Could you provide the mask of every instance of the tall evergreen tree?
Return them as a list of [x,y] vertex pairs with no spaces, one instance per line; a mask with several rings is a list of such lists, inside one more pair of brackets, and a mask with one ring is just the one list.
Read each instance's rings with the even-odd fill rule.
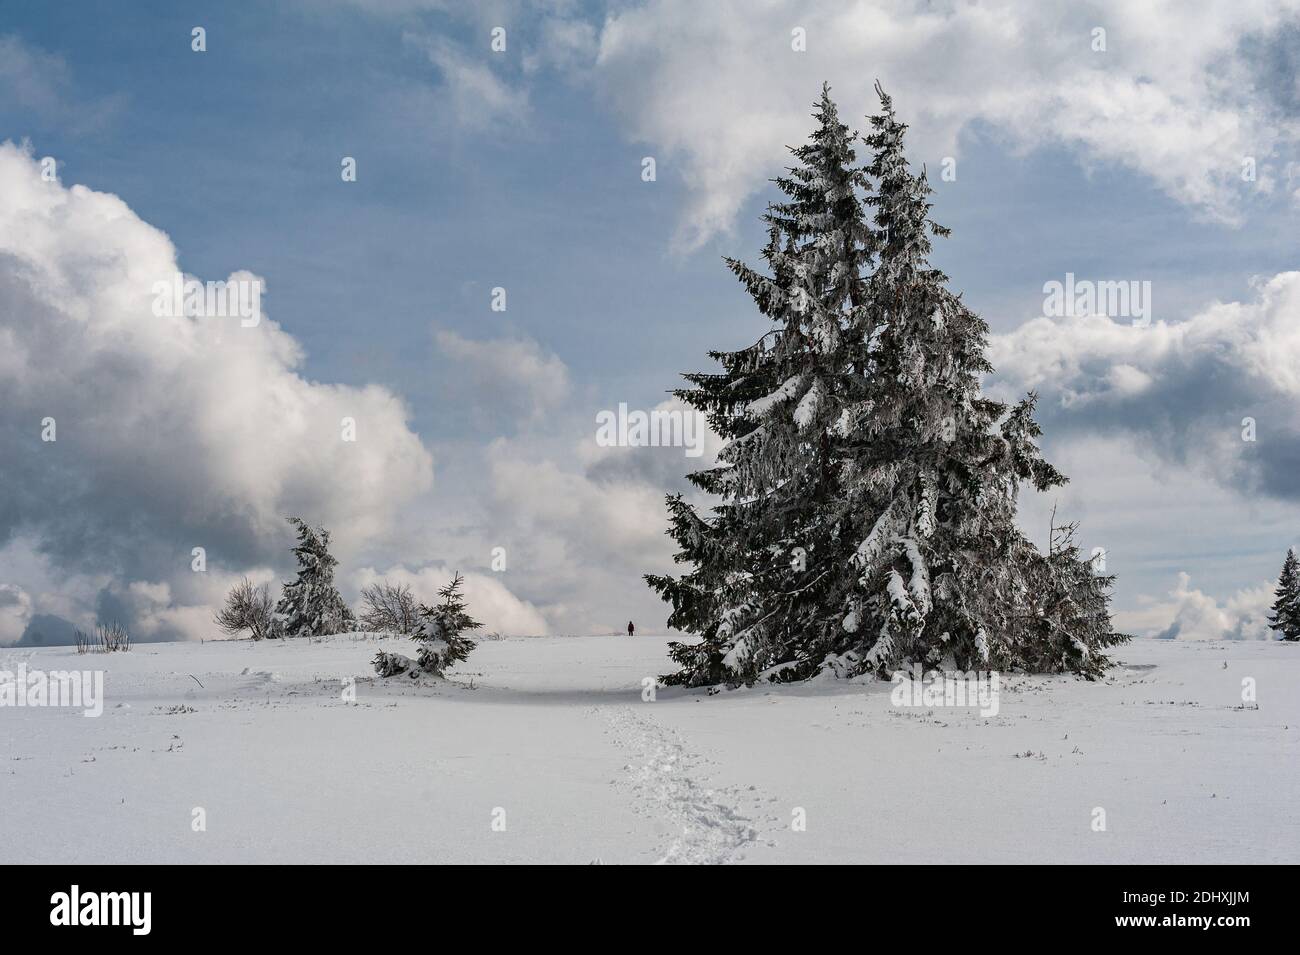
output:
[[1270,615],[1270,628],[1279,632],[1280,639],[1288,641],[1300,641],[1300,564],[1294,548],[1290,548],[1284,561]]
[[339,633],[355,629],[356,622],[352,612],[334,586],[334,571],[338,561],[328,551],[330,535],[323,527],[314,528],[298,517],[291,517],[287,520],[297,529],[299,543],[293,550],[299,565],[297,578],[284,586],[275,612],[286,636],[309,636]]
[[[647,579],[674,606],[669,625],[701,635],[699,644],[673,644],[672,657],[683,668],[666,681],[694,685],[801,679],[828,667],[843,674],[884,673],[905,663],[1099,673],[1109,662],[1100,650],[1126,638],[1112,630],[1108,610],[1109,577],[1096,576],[1064,527],[1043,555],[1015,527],[1016,493],[1023,482],[1043,491],[1066,480],[1038,453],[1032,394],[1011,408],[980,396],[988,326],[947,289],[947,276],[928,264],[932,237],[948,234],[930,218],[930,185],[907,165],[903,147],[906,126],[897,120],[889,97],[877,85],[882,107],[865,142],[874,155],[865,171],[853,168],[852,138],[838,121],[825,87],[811,144],[794,151],[801,164],[776,183],[789,200],[769,207],[768,277],[729,262],[757,304],[778,326],[749,350],[711,354],[723,364],[722,374],[685,376],[697,387],[679,391],[727,441],[718,468],[690,476],[698,488],[723,498],[708,520],[678,496],[669,498],[670,533],[682,547],[676,559],[696,566],[684,576]],[[874,230],[862,218],[859,187],[874,212]]]
[[812,671],[820,661],[809,656],[809,634],[825,629],[832,611],[841,529],[824,503],[835,497],[838,477],[832,433],[842,413],[855,359],[855,343],[845,334],[863,307],[865,270],[871,258],[870,234],[858,195],[862,175],[854,166],[853,135],[841,121],[825,85],[814,113],[818,125],[807,144],[791,150],[796,163],[775,182],[786,198],[767,209],[769,240],[762,253],[770,276],[732,259],[725,260],[773,326],[757,343],[738,351],[709,353],[724,368],[720,374],[687,374],[694,387],[675,394],[706,414],[714,430],[728,440],[718,467],[689,476],[696,487],[723,498],[708,521],[678,495],[668,498],[672,534],[682,549],[676,560],[697,565],[681,578],[648,576],[646,580],[674,606],[669,625],[701,636],[700,644],[673,644],[670,653],[683,670],[669,681],[697,684],[753,680],[769,662],[791,662],[790,678]]
[[1041,671],[1069,670],[1093,677],[1109,664],[1101,650],[1127,638],[1112,629],[1108,608],[1111,577],[1097,575],[1073,542],[1074,525],[1052,530],[1046,556],[1021,533],[1015,524],[1018,490],[1024,483],[1042,492],[1067,481],[1038,451],[1033,393],[1009,408],[980,395],[980,379],[993,370],[985,357],[988,325],[947,288],[948,277],[930,265],[931,239],[949,234],[931,218],[930,187],[924,174],[912,174],[903,151],[906,126],[897,119],[890,99],[877,83],[881,106],[866,142],[875,155],[866,173],[876,188],[867,201],[873,209],[880,263],[868,282],[869,320],[862,328],[869,344],[864,400],[853,409],[845,437],[847,514],[855,525],[857,586],[849,592],[845,628],[852,636],[834,642],[846,669],[886,671],[905,661]]

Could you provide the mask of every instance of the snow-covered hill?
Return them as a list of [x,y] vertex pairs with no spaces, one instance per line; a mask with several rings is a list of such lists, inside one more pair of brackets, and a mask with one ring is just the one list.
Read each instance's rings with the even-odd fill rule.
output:
[[[0,650],[0,670],[104,668],[106,700],[99,719],[72,709],[0,707],[0,842],[5,862],[770,862],[1300,862],[1300,827],[1294,805],[1300,771],[1300,645],[1137,641],[1117,653],[1124,664],[1098,685],[1063,677],[1012,677],[1003,687],[998,715],[983,718],[974,710],[892,706],[890,685],[831,682],[720,693],[659,689],[653,702],[642,701],[643,679],[669,670],[663,637],[561,637],[484,641],[448,683],[414,686],[403,678],[375,681],[368,664],[376,649],[409,650],[402,640],[345,635],[327,640],[140,645],[127,654],[77,656],[71,648]],[[1257,682],[1258,709],[1242,700],[1242,680]],[[1105,811],[1105,831],[1094,831],[1098,807]]]

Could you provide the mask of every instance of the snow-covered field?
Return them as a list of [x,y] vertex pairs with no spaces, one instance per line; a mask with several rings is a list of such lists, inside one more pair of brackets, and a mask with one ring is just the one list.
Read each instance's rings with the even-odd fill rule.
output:
[[[642,702],[642,679],[669,670],[663,637],[560,637],[485,641],[447,683],[422,686],[372,679],[368,661],[378,647],[409,651],[409,641],[342,636],[325,640],[141,645],[126,654],[77,656],[71,648],[0,651],[0,670],[104,668],[106,703],[99,719],[58,708],[0,708],[0,844],[5,862],[112,863],[282,862],[815,863],[846,862],[1248,863],[1300,861],[1300,645],[1137,641],[1117,653],[1124,664],[1098,685],[1067,678],[1014,677],[1003,687],[998,715],[982,718],[974,709],[906,709],[890,705],[891,685],[821,681],[797,687],[761,687],[717,694],[660,689],[654,702]],[[1256,680],[1258,705],[1241,702],[1245,677]],[[345,699],[345,679],[355,678],[355,703]],[[1093,831],[1098,806],[1105,811],[1105,831]],[[194,831],[197,808],[207,828]]]

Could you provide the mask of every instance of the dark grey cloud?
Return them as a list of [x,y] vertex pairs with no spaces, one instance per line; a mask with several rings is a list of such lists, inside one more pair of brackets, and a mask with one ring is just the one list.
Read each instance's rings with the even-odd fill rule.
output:
[[1161,458],[1208,474],[1232,490],[1300,500],[1300,289],[1300,272],[1288,272],[1258,283],[1251,301],[1211,304],[1184,321],[1137,327],[1128,320],[1101,316],[1034,319],[1010,334],[994,337],[990,354],[998,373],[992,387],[1003,395],[1032,388],[1040,393],[1039,417],[1052,438],[1073,434],[1130,435]]

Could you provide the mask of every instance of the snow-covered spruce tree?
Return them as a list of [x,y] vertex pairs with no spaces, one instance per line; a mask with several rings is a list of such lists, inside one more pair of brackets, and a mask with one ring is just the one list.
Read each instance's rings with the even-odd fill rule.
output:
[[385,677],[404,672],[415,678],[421,672],[442,676],[447,668],[466,659],[477,644],[465,632],[481,628],[481,624],[468,615],[465,602],[460,592],[464,578],[456,572],[451,582],[439,591],[441,602],[433,607],[420,605],[418,626],[411,638],[417,642],[417,658],[413,661],[401,654],[380,651],[372,661],[379,676]]
[[1010,408],[980,395],[980,376],[993,371],[985,357],[988,326],[947,289],[947,276],[930,266],[931,237],[949,234],[931,219],[927,178],[911,173],[904,154],[905,125],[897,121],[890,98],[876,85],[882,106],[865,141],[875,155],[865,174],[876,186],[871,196],[879,261],[868,287],[870,317],[862,330],[870,344],[865,399],[852,408],[844,426],[846,514],[859,543],[852,562],[859,579],[847,594],[846,637],[831,641],[846,670],[888,671],[903,662],[1036,671],[1073,671],[1092,678],[1110,663],[1102,650],[1128,638],[1113,631],[1108,606],[1112,577],[1098,575],[1073,542],[1074,526],[1051,532],[1045,556],[1018,529],[1015,522],[1018,489],[1025,483],[1042,492],[1067,481],[1038,451],[1032,393]]
[[[1072,541],[1073,528],[1053,529],[1047,555],[1040,552],[1015,526],[1016,496],[1022,482],[1044,491],[1066,479],[1040,456],[1031,394],[1011,408],[980,396],[988,326],[947,289],[947,276],[930,266],[931,237],[948,233],[930,219],[929,183],[911,172],[903,152],[904,131],[880,87],[881,108],[865,141],[874,159],[859,171],[824,90],[812,145],[794,152],[804,165],[778,184],[791,201],[770,207],[769,278],[732,264],[758,306],[778,327],[743,353],[713,353],[724,367],[720,375],[687,375],[697,387],[679,392],[727,440],[718,468],[690,476],[696,486],[723,499],[707,520],[679,497],[669,497],[671,533],[681,547],[677,560],[696,565],[686,576],[647,578],[673,606],[670,625],[701,636],[699,644],[673,644],[672,656],[683,668],[665,681],[690,685],[803,679],[827,667],[844,675],[887,672],[903,665],[1070,671],[1093,677],[1109,663],[1101,650],[1126,638],[1112,630],[1108,610],[1110,577],[1095,575]],[[866,189],[875,228],[855,217],[857,186]]]
[[1269,627],[1278,632],[1281,640],[1292,641],[1300,641],[1300,564],[1294,548],[1290,548],[1284,561],[1269,619]]
[[682,548],[676,559],[696,567],[680,578],[648,575],[647,580],[673,607],[669,625],[701,636],[699,644],[674,643],[669,650],[682,670],[666,680],[694,685],[753,681],[765,667],[784,663],[791,678],[809,674],[820,662],[812,635],[824,631],[837,598],[833,588],[845,565],[833,503],[839,492],[832,428],[841,415],[862,350],[845,334],[861,316],[871,238],[858,195],[862,175],[854,166],[853,136],[839,118],[826,86],[814,113],[818,125],[807,144],[791,150],[797,163],[775,182],[786,198],[768,208],[769,241],[761,254],[772,274],[766,275],[730,258],[727,262],[773,327],[753,345],[738,351],[709,353],[724,369],[718,374],[686,374],[693,387],[675,393],[707,416],[716,433],[728,440],[716,468],[690,475],[695,486],[722,499],[708,521],[678,495],[668,498],[672,535]]
[[275,611],[285,636],[313,636],[345,632],[355,628],[356,622],[352,612],[334,586],[334,570],[338,562],[328,551],[330,535],[323,527],[314,528],[298,517],[291,517],[287,519],[298,531],[298,544],[293,550],[299,565],[297,578],[284,586]]
[[459,590],[464,580],[458,571],[450,583],[438,591],[442,601],[432,608],[421,606],[420,621],[414,638],[418,643],[417,662],[422,670],[441,675],[445,669],[455,663],[465,660],[477,644],[464,633],[479,629],[482,625],[467,614],[465,602]]

